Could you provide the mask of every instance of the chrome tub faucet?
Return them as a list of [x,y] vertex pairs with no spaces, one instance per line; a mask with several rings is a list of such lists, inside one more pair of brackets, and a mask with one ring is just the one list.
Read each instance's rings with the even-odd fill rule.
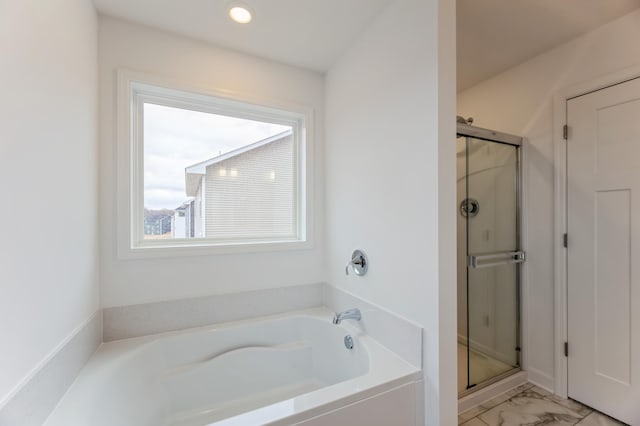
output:
[[335,314],[333,318],[333,324],[340,324],[343,320],[348,319],[353,319],[359,321],[361,320],[361,313],[359,309],[355,308],[353,309],[345,310],[345,311],[338,313]]

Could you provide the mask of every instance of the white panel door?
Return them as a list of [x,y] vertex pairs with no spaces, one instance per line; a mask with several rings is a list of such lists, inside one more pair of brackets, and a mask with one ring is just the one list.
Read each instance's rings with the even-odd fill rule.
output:
[[567,119],[570,130],[567,147],[568,191],[568,328],[569,346],[568,369],[568,396],[632,425],[640,425],[640,78],[569,100],[567,104]]

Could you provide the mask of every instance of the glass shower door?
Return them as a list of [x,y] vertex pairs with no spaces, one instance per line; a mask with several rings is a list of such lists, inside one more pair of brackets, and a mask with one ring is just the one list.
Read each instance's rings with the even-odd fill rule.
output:
[[466,222],[466,284],[467,310],[466,315],[467,389],[501,376],[519,366],[519,265],[524,259],[524,254],[519,251],[519,147],[511,145],[466,137],[465,199],[460,203],[460,213]]

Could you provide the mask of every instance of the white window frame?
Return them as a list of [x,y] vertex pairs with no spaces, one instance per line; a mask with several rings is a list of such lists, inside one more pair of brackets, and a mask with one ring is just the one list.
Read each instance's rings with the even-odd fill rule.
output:
[[[305,249],[313,247],[313,134],[313,109],[273,99],[258,99],[239,93],[197,87],[146,74],[118,69],[117,76],[116,111],[117,115],[117,223],[118,257],[124,259],[158,257],[170,257],[215,254]],[[261,239],[236,241],[217,240],[210,238],[147,240],[143,238],[143,211],[144,207],[143,174],[143,137],[142,109],[145,102],[192,110],[276,123],[291,126],[293,130],[295,160],[294,164],[296,212],[296,234],[294,238],[266,240]]]

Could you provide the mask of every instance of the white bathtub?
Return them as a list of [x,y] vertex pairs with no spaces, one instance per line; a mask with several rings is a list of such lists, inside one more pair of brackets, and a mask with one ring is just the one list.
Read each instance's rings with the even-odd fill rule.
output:
[[[323,308],[300,312],[118,341],[103,344],[82,371],[46,422],[46,426],[89,425],[93,426],[194,425],[238,425],[293,424],[328,413],[419,380],[419,371],[365,334],[347,320],[338,326],[331,324],[332,313]],[[355,347],[350,350],[346,348],[343,340],[348,333],[354,337]]]

